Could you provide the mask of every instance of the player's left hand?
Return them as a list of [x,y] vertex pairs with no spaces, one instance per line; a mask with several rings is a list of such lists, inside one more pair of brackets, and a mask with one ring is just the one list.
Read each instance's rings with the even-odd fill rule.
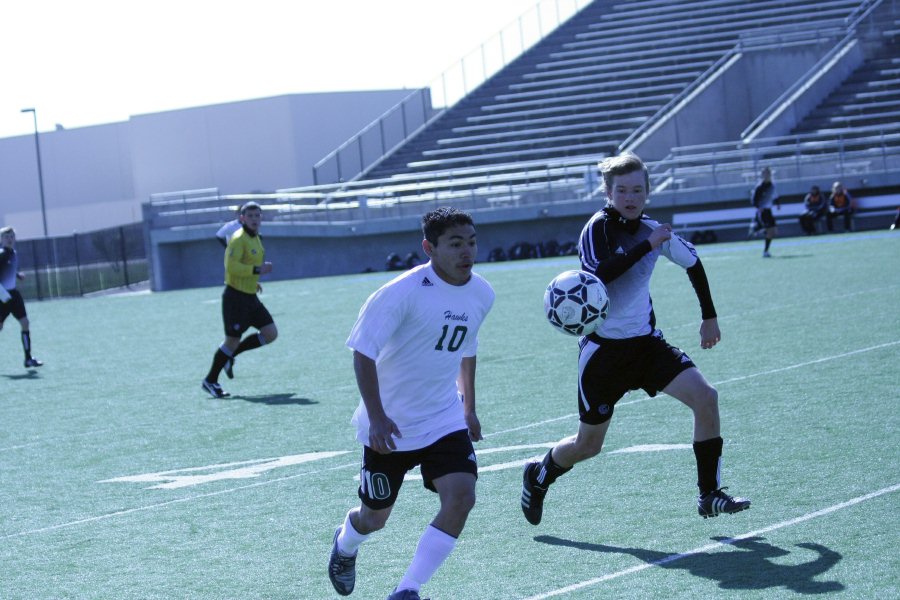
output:
[[716,318],[702,320],[700,328],[700,344],[702,349],[709,349],[714,347],[721,339],[721,333]]
[[257,285],[257,292],[258,294],[262,294],[263,292],[263,288],[258,282]]
[[465,414],[465,419],[469,434],[470,440],[474,442],[479,441],[483,439],[480,422],[475,412]]
[[17,272],[16,276],[18,280],[24,280],[26,276],[25,274],[21,272]]

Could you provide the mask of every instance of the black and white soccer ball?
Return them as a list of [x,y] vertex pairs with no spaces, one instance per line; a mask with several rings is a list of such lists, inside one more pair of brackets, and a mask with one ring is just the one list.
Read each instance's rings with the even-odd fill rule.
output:
[[578,270],[570,270],[559,274],[548,285],[544,295],[544,310],[550,324],[562,332],[576,336],[587,335],[594,332],[607,317],[609,308],[609,298],[604,284],[593,274]]

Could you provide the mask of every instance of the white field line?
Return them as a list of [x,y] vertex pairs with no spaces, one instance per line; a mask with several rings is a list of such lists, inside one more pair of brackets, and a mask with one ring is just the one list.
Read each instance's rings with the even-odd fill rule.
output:
[[[50,526],[10,534],[0,535],[0,539],[6,539],[51,531],[76,525],[104,520],[109,518],[195,500],[224,494],[275,483],[309,475],[353,467],[358,469],[359,461],[319,470],[301,473],[254,483],[209,493],[189,496],[169,501],[152,504]],[[736,381],[802,367],[806,365],[835,360],[860,353],[900,344],[900,340],[819,359],[774,370],[767,371],[719,382],[714,385]],[[490,434],[483,436],[486,438],[524,429],[559,420],[574,417],[575,413],[560,417]],[[623,403],[621,405],[637,403],[650,398],[646,397]],[[482,449],[480,453],[486,452]]]
[[[855,350],[841,354],[824,357],[787,366],[714,382],[712,385],[716,386],[750,379],[805,367],[830,361],[837,360],[863,353],[898,345],[900,340],[890,342]],[[577,417],[578,413],[571,413],[562,416],[505,430],[490,433],[483,436],[487,438],[517,431],[561,420]],[[618,403],[617,406],[624,406],[650,400],[649,395],[632,400]]]
[[525,600],[541,600],[557,596],[588,587],[653,567],[670,563],[683,558],[715,550],[724,545],[731,545],[742,540],[759,536],[769,532],[799,524],[812,519],[828,515],[835,512],[890,493],[900,490],[900,484],[896,484],[868,494],[810,513],[737,536],[680,553],[667,556],[658,560],[642,564],[570,585],[524,599]]
[[359,468],[359,460],[354,462],[318,470],[291,475],[275,479],[257,482],[214,492],[193,495],[168,501],[151,504],[86,518],[50,526],[8,534],[0,535],[0,539],[8,539],[49,532],[78,525],[100,521],[119,516],[155,509],[199,499],[217,496],[237,491],[311,475],[349,468]]

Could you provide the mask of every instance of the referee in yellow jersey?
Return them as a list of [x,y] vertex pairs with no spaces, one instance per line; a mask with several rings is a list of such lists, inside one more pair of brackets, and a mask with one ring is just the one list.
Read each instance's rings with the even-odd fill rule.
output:
[[[241,207],[242,228],[233,234],[227,245],[225,253],[225,288],[222,299],[222,310],[225,335],[224,341],[215,353],[210,370],[202,382],[202,388],[215,398],[229,397],[218,382],[219,373],[224,369],[228,379],[233,378],[234,359],[241,353],[273,342],[277,337],[277,328],[270,314],[257,296],[259,277],[272,271],[272,263],[265,261],[264,249],[259,233],[262,216],[260,205],[255,202],[248,202]],[[256,328],[259,332],[240,339],[250,327]]]

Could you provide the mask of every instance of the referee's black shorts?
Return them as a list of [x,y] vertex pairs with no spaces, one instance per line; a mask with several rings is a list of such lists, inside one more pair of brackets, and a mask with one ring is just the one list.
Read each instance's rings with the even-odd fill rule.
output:
[[667,343],[658,329],[654,334],[624,339],[602,338],[593,334],[582,339],[579,357],[579,413],[581,422],[594,425],[604,423],[611,418],[615,403],[630,390],[643,389],[651,398],[665,388],[680,373],[695,366],[689,356],[681,350]]
[[251,326],[260,329],[274,322],[270,314],[256,294],[249,294],[241,292],[230,286],[226,286],[222,298],[222,309],[225,337],[241,337]]

